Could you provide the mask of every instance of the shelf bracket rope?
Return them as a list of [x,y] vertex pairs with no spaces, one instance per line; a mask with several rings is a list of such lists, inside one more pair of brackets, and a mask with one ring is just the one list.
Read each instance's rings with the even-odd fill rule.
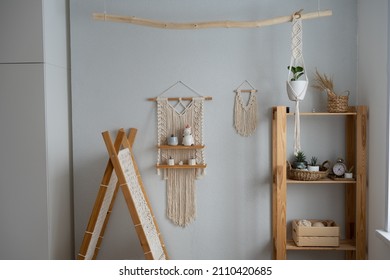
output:
[[[283,23],[292,22],[294,14],[292,15],[277,17],[263,20],[247,21],[229,21],[231,20],[223,21],[195,22],[183,23],[167,22],[129,16],[125,16],[109,14],[105,13],[93,13],[93,18],[94,20],[126,23],[164,29],[196,29],[219,28],[257,28],[279,24]],[[313,19],[323,17],[332,16],[332,10],[325,10],[323,11],[319,11],[300,14],[302,20]]]

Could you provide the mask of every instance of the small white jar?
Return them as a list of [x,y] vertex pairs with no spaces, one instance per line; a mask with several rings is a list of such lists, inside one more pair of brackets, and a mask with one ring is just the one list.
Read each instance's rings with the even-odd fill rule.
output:
[[346,172],[344,175],[344,178],[348,179],[352,179],[353,177],[353,173]]

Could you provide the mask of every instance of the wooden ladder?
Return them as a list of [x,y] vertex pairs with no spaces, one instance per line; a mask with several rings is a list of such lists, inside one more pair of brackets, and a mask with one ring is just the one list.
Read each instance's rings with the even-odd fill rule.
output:
[[[152,234],[157,234],[163,254],[162,256],[157,256],[157,258],[168,259],[168,255],[148,198],[136,163],[133,155],[132,148],[137,131],[135,128],[131,128],[127,138],[124,129],[120,129],[113,144],[108,130],[102,133],[109,157],[99,190],[84,236],[77,258],[79,260],[96,259],[100,248],[107,225],[119,188],[121,188],[140,242],[146,259],[155,259],[148,238],[149,231],[146,231],[141,221],[136,202],[131,193],[129,183],[126,179],[126,174],[127,170],[123,170],[118,154],[120,153],[121,148],[130,150],[131,159],[138,182],[137,186],[131,187],[139,187],[152,218]],[[114,169],[116,174],[113,174]]]

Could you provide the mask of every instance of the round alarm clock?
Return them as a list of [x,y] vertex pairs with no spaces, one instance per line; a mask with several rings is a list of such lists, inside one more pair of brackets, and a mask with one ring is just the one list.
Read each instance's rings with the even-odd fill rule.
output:
[[334,164],[332,169],[334,174],[339,177],[343,176],[346,171],[346,165],[344,164],[344,160],[340,158],[338,158],[337,162]]

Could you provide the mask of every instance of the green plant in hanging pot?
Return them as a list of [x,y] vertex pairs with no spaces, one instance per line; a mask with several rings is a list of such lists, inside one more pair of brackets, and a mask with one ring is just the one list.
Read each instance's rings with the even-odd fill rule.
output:
[[304,99],[307,89],[308,82],[306,78],[306,80],[300,79],[304,74],[305,76],[305,70],[303,66],[288,66],[287,68],[289,71],[289,79],[287,82],[287,90],[288,96],[291,101],[297,101],[297,100],[301,101]]
[[304,68],[301,66],[288,66],[287,69],[292,71],[293,77],[289,80],[292,81],[297,81],[304,73]]

